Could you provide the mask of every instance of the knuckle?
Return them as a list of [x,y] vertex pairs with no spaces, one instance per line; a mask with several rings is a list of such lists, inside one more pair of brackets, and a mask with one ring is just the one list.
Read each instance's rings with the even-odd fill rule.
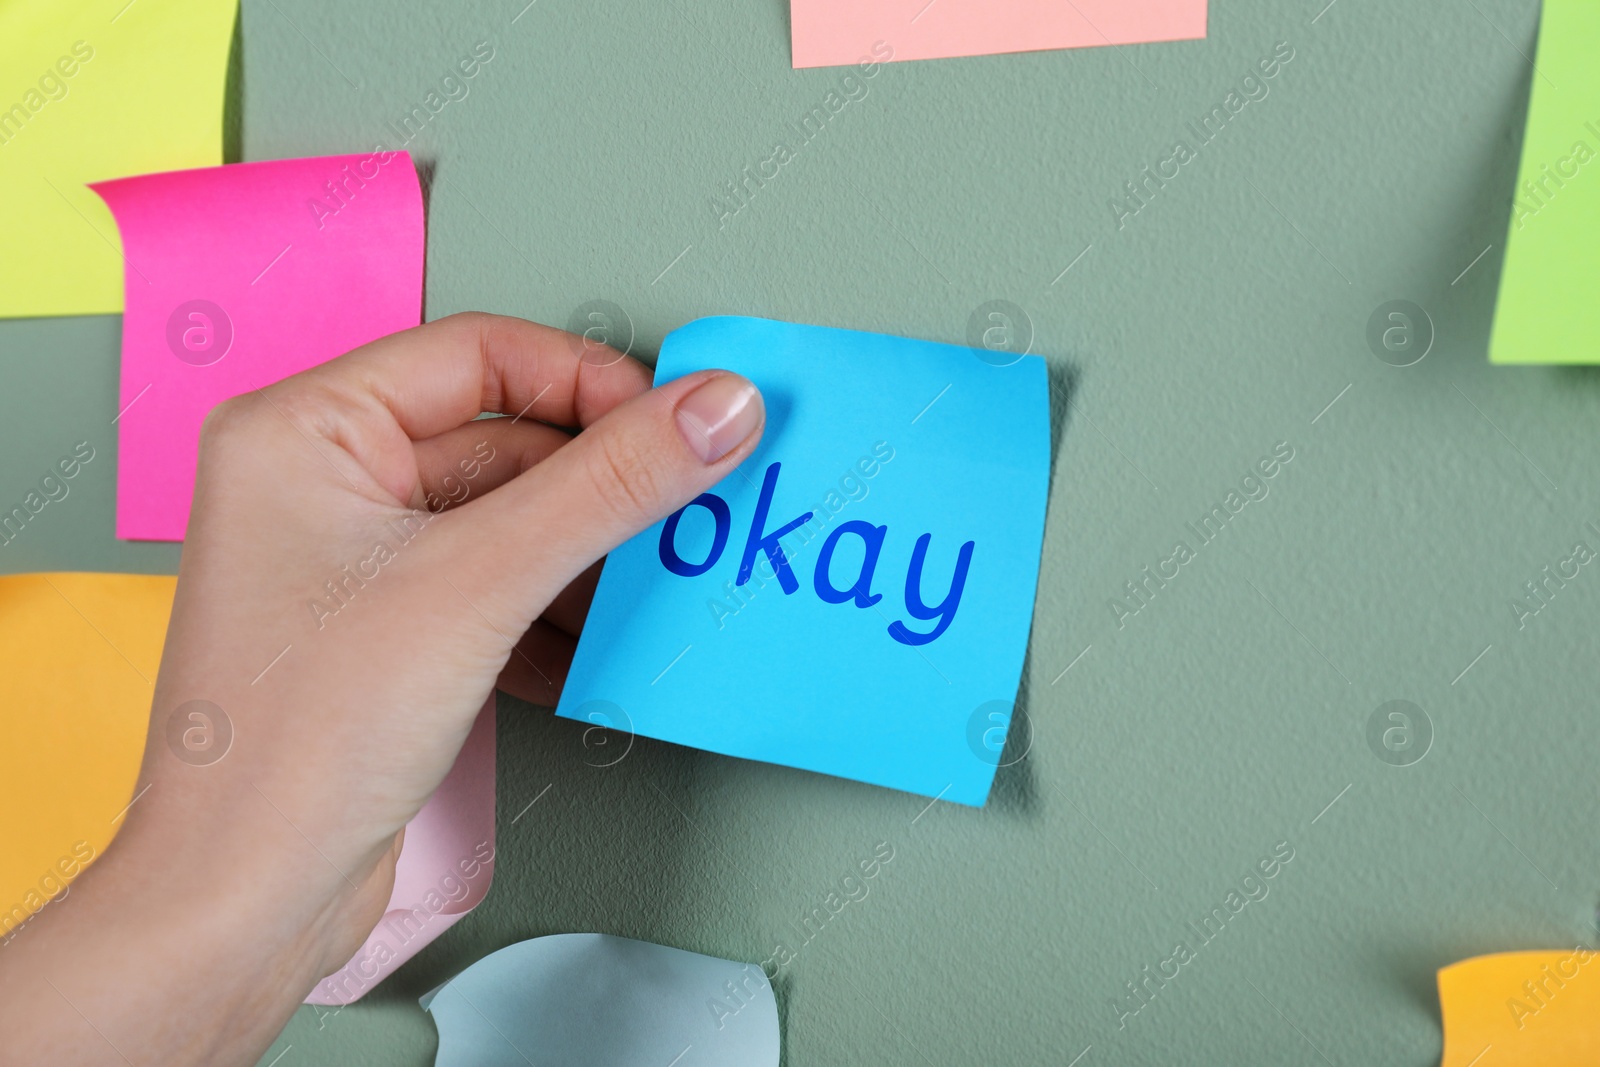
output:
[[660,496],[656,478],[647,454],[636,445],[623,438],[601,437],[589,466],[596,494],[606,508],[620,518],[633,525],[654,516]]
[[452,328],[456,328],[469,333],[480,333],[491,327],[501,317],[490,313],[479,311],[463,311],[453,313],[437,321],[451,324]]
[[476,311],[466,311],[451,314],[435,323],[441,331],[449,333],[456,344],[474,347],[486,353],[494,335],[501,327],[502,317],[491,313]]
[[248,395],[231,397],[214,406],[204,417],[200,432],[200,448],[202,452],[212,451],[252,432],[251,428],[257,423],[256,411],[260,405],[260,400]]
[[318,432],[327,420],[328,401],[310,389],[277,387],[270,396],[260,390],[227,399],[212,408],[202,422],[199,440],[201,455],[226,456],[258,450],[285,435],[292,436]]

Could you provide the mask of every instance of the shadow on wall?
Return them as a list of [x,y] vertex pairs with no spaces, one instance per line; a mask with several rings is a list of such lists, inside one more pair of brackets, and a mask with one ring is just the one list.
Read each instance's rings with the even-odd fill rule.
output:
[[[1018,815],[1030,819],[1035,818],[1040,810],[1038,800],[1039,784],[1029,754],[1037,738],[1032,712],[1031,687],[1033,653],[1030,640],[1012,717],[987,807],[1004,815]],[[1055,466],[1061,449],[1079,373],[1073,365],[1063,360],[1046,360],[1049,390],[1050,450],[1050,485],[1054,483]],[[1052,728],[1048,736],[1056,742],[1065,735],[1064,731]]]
[[[1517,196],[1517,180],[1534,73],[1530,66],[1506,95],[1498,126],[1500,132],[1488,157],[1473,172],[1480,177],[1467,209],[1461,213],[1463,234],[1459,242],[1440,242],[1429,276],[1438,278],[1437,288],[1417,299],[1436,299],[1473,341],[1461,350],[1486,361],[1496,294],[1502,274],[1513,201]],[[1463,265],[1457,261],[1463,254],[1470,257],[1486,246],[1493,248],[1463,279],[1457,275]]]
[[1066,360],[1046,360],[1049,391],[1049,412],[1051,443],[1050,476],[1052,482],[1067,423],[1067,418],[1077,387],[1079,373],[1075,367]]
[[790,0],[770,0],[778,10],[780,23],[782,28],[785,51],[792,64],[792,55],[790,43],[792,39],[792,29],[791,6]]
[[225,83],[223,119],[223,163],[233,163],[242,162],[243,64],[243,10],[235,18]]
[[[438,160],[432,157],[424,158],[412,157],[418,178],[422,203],[424,233],[431,232],[431,195],[438,168]],[[420,310],[420,321],[426,323],[428,319],[426,312],[428,285],[428,257],[425,250],[424,255],[422,288],[423,296],[423,306]]]

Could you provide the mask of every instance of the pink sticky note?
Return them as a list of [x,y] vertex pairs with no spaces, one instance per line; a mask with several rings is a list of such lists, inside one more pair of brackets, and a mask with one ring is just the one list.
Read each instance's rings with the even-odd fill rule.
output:
[[431,799],[408,825],[396,869],[395,884],[384,916],[346,966],[318,984],[305,1002],[320,1005],[345,1005],[358,999],[465,916],[485,898],[492,879],[495,850],[495,697],[489,696],[453,766]]
[[1207,0],[931,0],[791,0],[793,67],[801,68],[890,61],[985,55],[1001,53],[1204,38],[1206,33]]
[[424,258],[423,200],[414,166],[405,151],[250,163],[130,177],[91,186],[111,207],[124,247],[124,305],[119,432],[117,536],[124,539],[183,540],[195,476],[198,432],[207,411],[224,399],[261,388],[379,337],[420,323]]

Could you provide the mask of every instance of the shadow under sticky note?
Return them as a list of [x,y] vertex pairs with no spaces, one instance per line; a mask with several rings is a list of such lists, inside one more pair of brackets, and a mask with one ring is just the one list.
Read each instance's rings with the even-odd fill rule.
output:
[[346,967],[320,982],[305,1003],[337,1006],[355,1001],[461,919],[484,899],[492,881],[495,852],[495,697],[489,696],[451,770],[425,806],[407,826],[392,893],[383,917]]
[[1572,950],[1505,953],[1472,958],[1441,969],[1437,974],[1443,1033],[1442,1067],[1571,1067],[1600,1063],[1600,952],[1581,946]]
[[1205,38],[1208,0],[1077,0],[1065,4],[1044,0],[828,0],[791,0],[793,67],[798,68],[979,55]]
[[695,1067],[777,1067],[780,1041],[776,1002],[762,969],[682,950],[604,934],[574,933],[545,936],[516,944],[487,956],[420,1000],[439,1028],[439,1049],[434,1067],[589,1067],[601,1064]]
[[0,71],[6,72],[0,97],[0,232],[5,233],[5,254],[0,257],[0,318],[115,313],[123,307],[122,264],[116,228],[102,203],[84,183],[149,172],[221,164],[225,80],[238,0],[168,0],[134,5],[125,0],[54,0],[0,4]]
[[7,820],[0,834],[0,935],[7,935],[60,892],[109,844],[132,797],[145,745],[152,696],[176,582],[165,576],[56,573],[0,577],[0,810]]
[[1050,456],[1046,366],[1037,356],[997,366],[970,348],[749,318],[728,317],[697,320],[666,337],[657,366],[658,383],[710,366],[741,372],[761,389],[768,409],[766,434],[754,454],[707,495],[613,551],[607,561],[556,713],[714,752],[816,771],[977,806],[985,802],[1002,746],[994,743],[995,708],[1015,701],[1030,626],[1041,548]]
[[420,323],[424,258],[423,214],[420,184],[408,153],[380,152],[374,154],[260,162],[122,179],[94,186],[114,213],[127,252],[118,428],[117,536],[124,539],[182,540],[187,526],[201,423],[211,408],[225,399],[262,388],[380,337]]
[[1600,6],[1589,0],[1545,0],[1541,15],[1528,115],[1489,347],[1492,363],[1539,364],[1600,364],[1600,306],[1593,298],[1594,279],[1600,274],[1600,105],[1600,62]]

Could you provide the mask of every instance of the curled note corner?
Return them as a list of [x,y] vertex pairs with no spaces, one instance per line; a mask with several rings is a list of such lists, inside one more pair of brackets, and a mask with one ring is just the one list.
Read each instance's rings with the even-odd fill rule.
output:
[[404,152],[379,149],[363,154],[259,161],[126,177],[92,183],[99,210],[109,211],[124,250],[124,291],[117,427],[117,537],[126,540],[181,541],[186,535],[197,467],[199,431],[209,411],[226,399],[249,394],[421,321],[425,256],[425,222],[422,190],[413,159]]
[[440,1037],[435,1067],[484,1067],[536,1063],[543,1067],[586,1067],[593,1064],[693,1063],[698,1067],[777,1067],[780,1042],[776,1000],[762,968],[612,935],[572,932],[536,938],[496,951],[420,999],[421,1006],[433,1015]]
[[451,769],[423,809],[409,822],[396,867],[395,884],[383,917],[347,965],[318,984],[304,1003],[329,1006],[353,1003],[473,910],[486,896],[492,881],[495,852],[495,697],[490,694]]
[[1441,969],[1438,974],[1443,1036],[1441,1067],[1562,1067],[1600,1062],[1600,950],[1580,945],[1570,950],[1516,952],[1474,957]]

